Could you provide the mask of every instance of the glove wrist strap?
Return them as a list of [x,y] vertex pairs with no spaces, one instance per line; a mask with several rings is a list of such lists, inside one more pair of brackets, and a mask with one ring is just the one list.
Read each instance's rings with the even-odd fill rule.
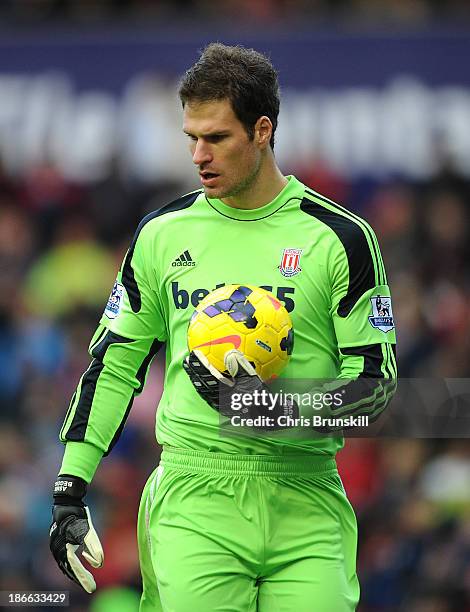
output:
[[64,505],[70,504],[73,501],[79,505],[83,506],[82,500],[87,491],[87,483],[82,479],[75,476],[59,475],[54,485],[53,497],[55,504]]

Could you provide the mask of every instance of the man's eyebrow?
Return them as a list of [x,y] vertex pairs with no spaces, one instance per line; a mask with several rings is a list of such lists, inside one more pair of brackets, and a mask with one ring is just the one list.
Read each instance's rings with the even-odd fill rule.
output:
[[[217,136],[226,136],[230,134],[230,130],[215,130],[217,131],[213,131],[200,134],[202,138]],[[183,131],[186,135],[190,136],[194,136],[194,134],[188,130],[183,129]]]

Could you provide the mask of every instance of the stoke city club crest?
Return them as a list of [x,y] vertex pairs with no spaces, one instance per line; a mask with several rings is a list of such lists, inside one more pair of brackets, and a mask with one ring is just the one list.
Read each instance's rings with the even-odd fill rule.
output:
[[283,250],[280,264],[278,267],[281,273],[285,277],[292,277],[296,275],[301,272],[300,263],[300,258],[302,253],[302,249],[288,248]]

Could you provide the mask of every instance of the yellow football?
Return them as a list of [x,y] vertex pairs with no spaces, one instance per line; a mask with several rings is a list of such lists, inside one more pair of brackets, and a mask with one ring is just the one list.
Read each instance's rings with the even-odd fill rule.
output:
[[267,381],[278,376],[288,362],[293,348],[293,327],[289,314],[281,302],[269,291],[256,286],[231,284],[221,287],[208,294],[198,305],[192,316],[188,329],[188,350],[198,349],[208,358],[209,362],[221,372],[225,372],[224,356],[230,350],[235,348],[241,351],[252,364],[262,380]]

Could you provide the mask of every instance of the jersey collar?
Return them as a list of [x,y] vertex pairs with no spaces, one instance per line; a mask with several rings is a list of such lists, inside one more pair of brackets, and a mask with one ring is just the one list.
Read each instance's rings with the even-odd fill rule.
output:
[[288,182],[279,194],[270,202],[258,208],[250,210],[234,208],[224,203],[218,199],[210,199],[206,197],[206,200],[211,207],[224,216],[238,220],[248,221],[259,220],[270,216],[285,205],[291,199],[296,198],[302,198],[303,186],[292,174],[286,177]]

